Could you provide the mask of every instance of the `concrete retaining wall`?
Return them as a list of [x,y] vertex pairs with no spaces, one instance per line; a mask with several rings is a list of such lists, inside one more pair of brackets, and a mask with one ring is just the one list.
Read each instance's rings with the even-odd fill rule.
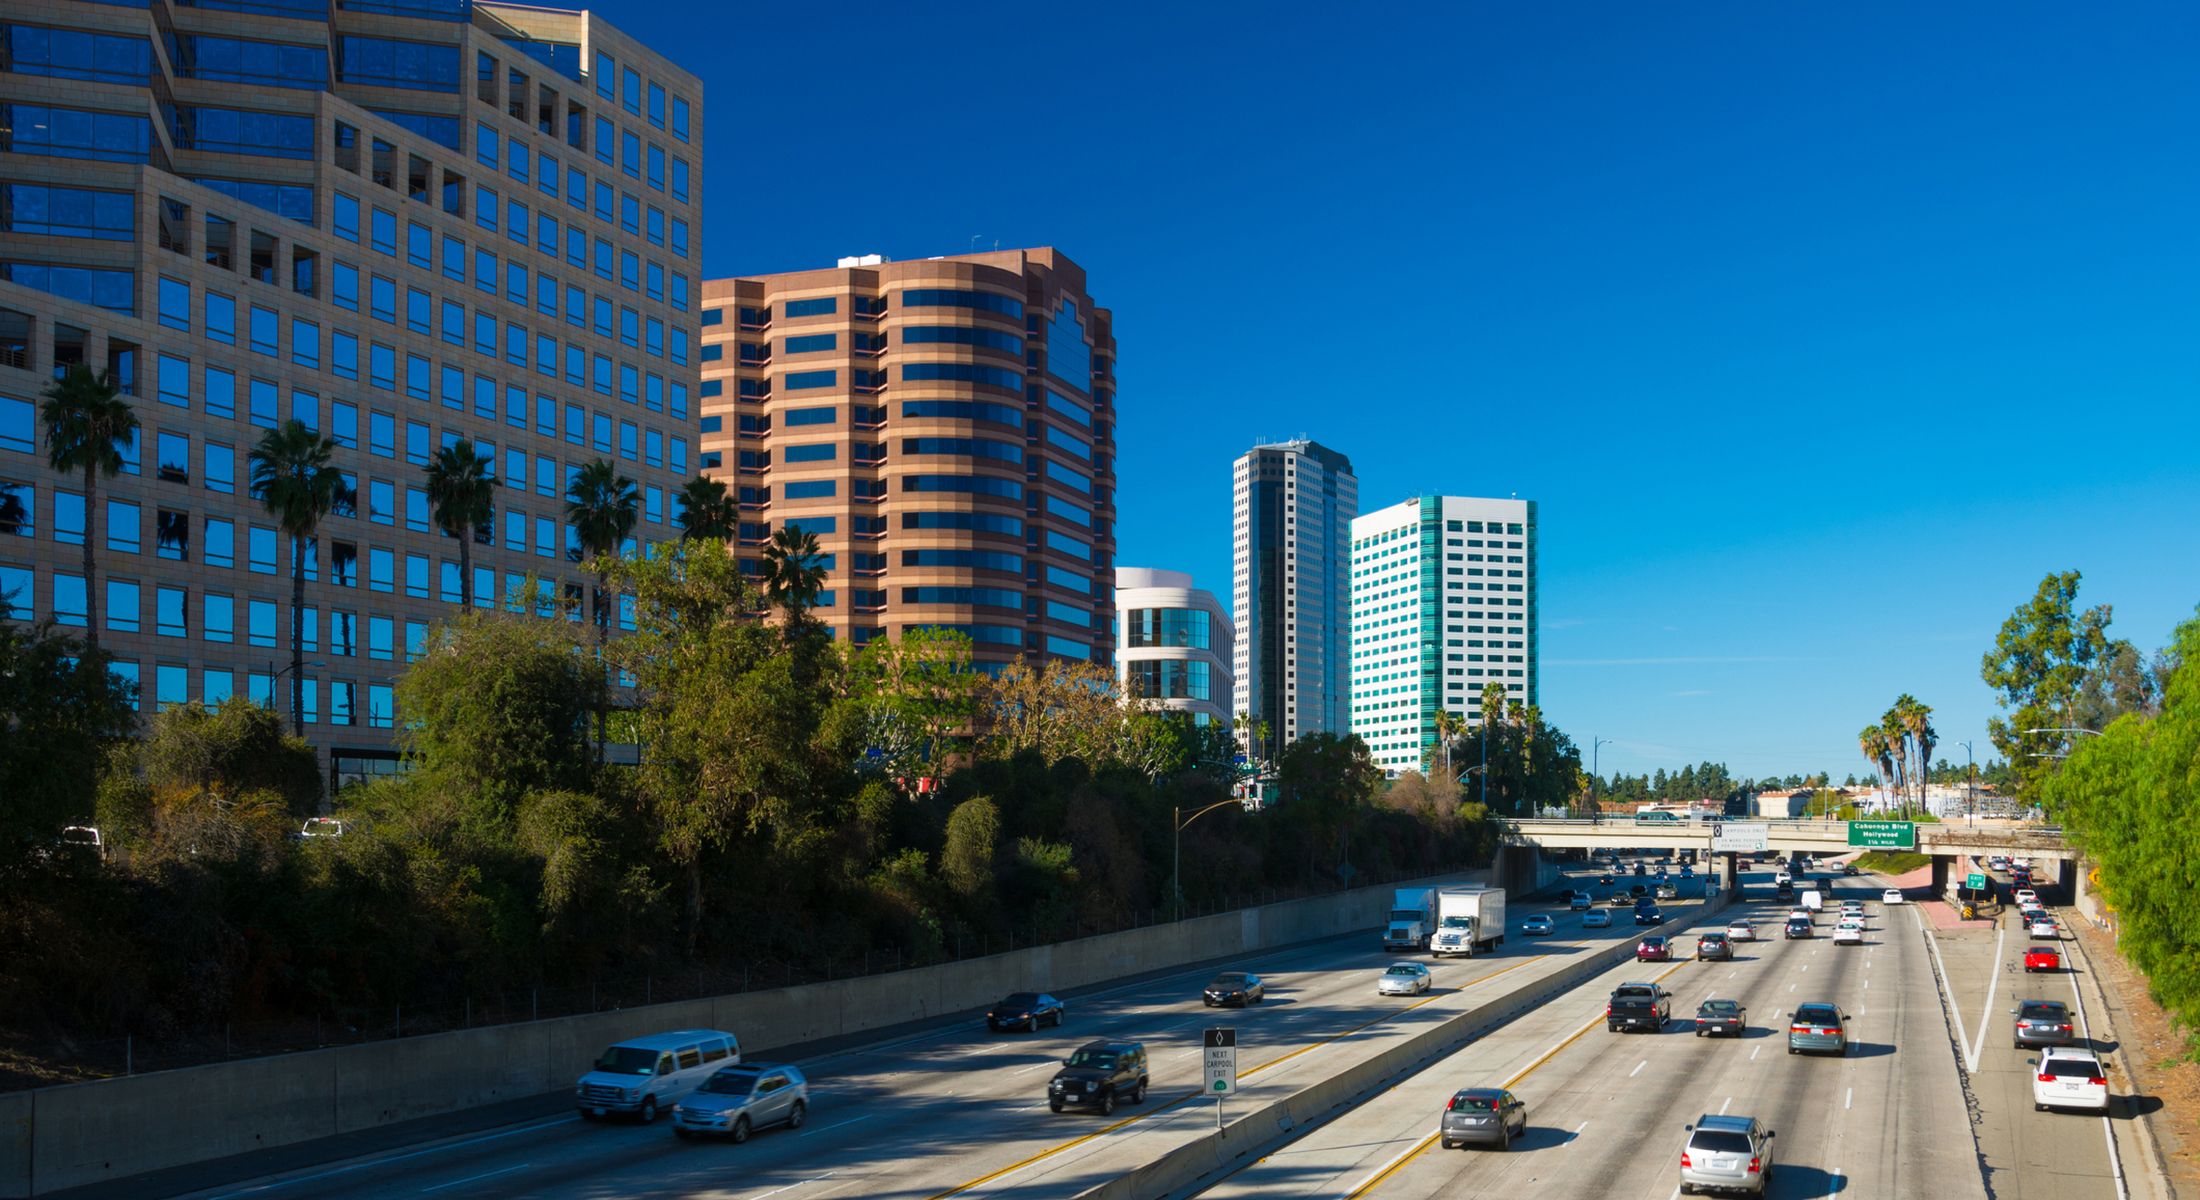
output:
[[[1275,1152],[1309,1126],[1455,1051],[1469,1039],[1634,957],[1635,940],[1622,938],[1607,949],[1582,955],[1552,975],[1527,982],[1293,1094],[1238,1117],[1225,1128],[1198,1137],[1124,1175],[1078,1194],[1077,1200],[1151,1200],[1188,1194],[1196,1187],[1209,1186],[1250,1159]],[[1729,899],[1722,894],[1671,928],[1685,928],[1725,909]]]
[[[1227,957],[1383,926],[1393,889],[1388,884],[889,974],[233,1062],[0,1095],[0,1198],[19,1198],[568,1089],[603,1047],[627,1037],[670,1029],[706,1026],[734,1031],[749,1055],[980,1008],[1017,989],[1066,991],[1153,970]],[[1415,882],[1437,885],[1463,881],[1446,877]]]

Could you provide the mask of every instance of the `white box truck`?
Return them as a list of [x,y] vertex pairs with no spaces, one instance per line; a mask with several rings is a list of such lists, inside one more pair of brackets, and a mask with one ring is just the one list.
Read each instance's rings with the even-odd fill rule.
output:
[[1815,914],[1822,910],[1824,902],[1823,892],[1816,888],[1812,888],[1801,892],[1800,905]]
[[1386,950],[1419,951],[1427,948],[1435,926],[1435,888],[1396,889],[1383,938],[1383,945]]
[[1502,888],[1476,886],[1444,888],[1437,893],[1437,926],[1431,946],[1432,953],[1439,957],[1452,954],[1470,956],[1479,950],[1486,952],[1503,943],[1506,929],[1506,895]]

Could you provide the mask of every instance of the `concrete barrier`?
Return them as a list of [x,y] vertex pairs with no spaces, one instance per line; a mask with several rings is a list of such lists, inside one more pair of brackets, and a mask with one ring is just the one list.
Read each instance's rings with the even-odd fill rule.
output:
[[[1016,990],[1068,991],[1149,971],[1246,954],[1383,926],[1393,887],[1386,884],[887,974],[202,1066],[0,1095],[0,1200],[10,1200],[565,1090],[608,1044],[640,1034],[687,1027],[721,1028],[738,1034],[748,1056],[976,1009]],[[1412,882],[1434,885],[1461,881],[1450,876]]]
[[[1077,1194],[1077,1200],[1159,1200],[1213,1184],[1221,1176],[1249,1159],[1270,1154],[1330,1114],[1433,1064],[1471,1039],[1633,957],[1635,942],[1630,938],[1572,960],[1552,974],[1517,984],[1508,991],[1291,1094],[1245,1114],[1220,1130],[1199,1136],[1121,1176]],[[1670,928],[1685,928],[1720,912],[1730,900],[1722,894]]]

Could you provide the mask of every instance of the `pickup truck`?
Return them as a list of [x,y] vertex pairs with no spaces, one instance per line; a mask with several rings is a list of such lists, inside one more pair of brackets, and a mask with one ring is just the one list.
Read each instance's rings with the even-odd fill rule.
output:
[[1623,983],[1613,991],[1607,1006],[1607,1028],[1612,1032],[1639,1030],[1654,1032],[1661,1030],[1670,1018],[1671,993],[1652,983]]

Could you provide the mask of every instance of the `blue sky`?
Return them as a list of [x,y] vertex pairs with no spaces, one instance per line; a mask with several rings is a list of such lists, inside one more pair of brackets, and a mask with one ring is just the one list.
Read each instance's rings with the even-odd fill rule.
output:
[[2200,600],[2200,158],[2200,9],[2178,4],[1194,5],[674,5],[615,0],[597,11],[700,73],[707,84],[704,261],[711,276],[813,267],[864,251],[901,258],[1050,243],[1084,264],[1120,340],[1120,563],[1186,569],[1228,601],[1230,460],[1256,440],[1309,434],[1352,457],[1370,510],[1422,491],[1533,497],[1542,504],[1543,707],[1584,746],[1601,735],[1607,773],[1718,758],[1744,774],[1863,771],[1853,734],[1904,690],[1935,706],[1944,747],[1957,761],[1994,708],[1977,666],[1999,623],[2050,570],[2082,568],[2085,600],[2116,605],[2115,631],[2151,652]]

